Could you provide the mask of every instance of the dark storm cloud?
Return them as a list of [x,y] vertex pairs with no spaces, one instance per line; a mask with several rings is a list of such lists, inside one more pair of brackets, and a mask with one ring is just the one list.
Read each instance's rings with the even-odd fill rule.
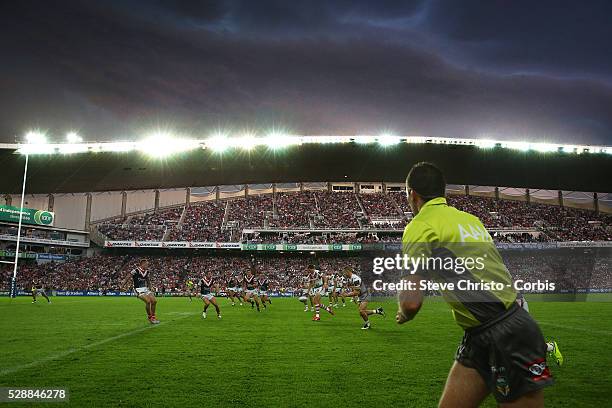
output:
[[148,128],[167,126],[199,136],[219,127],[264,129],[273,125],[308,134],[376,133],[385,129],[402,134],[577,141],[611,144],[612,128],[612,96],[609,46],[603,36],[612,37],[599,12],[581,9],[577,3],[551,9],[508,2],[442,2],[432,1],[396,2],[343,1],[332,2],[243,1],[205,2],[135,1],[124,2],[65,2],[59,3],[23,2],[1,6],[3,64],[0,68],[0,131],[5,142],[29,127],[38,126],[58,133],[74,128],[93,139],[132,138]]
[[431,1],[428,8],[428,19],[427,24],[440,39],[448,41],[447,46],[455,47],[466,54],[459,59],[474,60],[481,64],[492,66],[506,72],[521,70],[528,72],[544,72],[560,76],[597,77],[610,81],[612,72],[612,19],[612,3],[606,0],[585,2],[565,1],[465,1]]

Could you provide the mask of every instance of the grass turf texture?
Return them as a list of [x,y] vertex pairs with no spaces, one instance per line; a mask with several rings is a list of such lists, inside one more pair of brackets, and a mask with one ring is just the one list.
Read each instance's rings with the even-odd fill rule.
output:
[[[428,300],[416,320],[403,326],[394,323],[395,304],[393,300],[373,301],[370,306],[385,306],[388,317],[373,316],[371,331],[360,330],[361,321],[352,302],[332,317],[323,311],[321,322],[312,322],[297,299],[274,299],[269,310],[258,313],[245,306],[231,306],[226,299],[220,299],[223,319],[217,320],[212,306],[205,321],[200,317],[202,301],[195,299],[191,304],[187,298],[160,298],[158,305],[159,326],[151,327],[144,317],[144,305],[135,298],[53,298],[49,305],[42,298],[34,305],[26,296],[13,300],[0,298],[0,386],[29,387],[67,387],[70,392],[70,404],[76,406],[249,406],[309,406],[326,407],[435,406],[463,332],[453,322],[448,308],[443,302]],[[557,384],[544,392],[549,407],[607,406],[612,380],[612,356],[610,352],[612,302],[530,302],[532,314],[540,323],[546,337],[555,337],[567,359],[562,368],[549,361]],[[495,406],[490,397],[484,406]],[[13,407],[33,405],[12,403]]]

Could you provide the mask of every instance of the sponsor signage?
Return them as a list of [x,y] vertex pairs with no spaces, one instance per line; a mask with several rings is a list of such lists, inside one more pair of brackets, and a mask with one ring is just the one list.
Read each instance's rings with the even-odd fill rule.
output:
[[[55,245],[70,246],[89,247],[89,243],[74,241],[58,240],[42,238],[31,237],[23,236],[19,237],[21,242],[25,242],[43,244]],[[17,235],[7,234],[0,234],[0,240],[17,241]]]
[[[230,249],[250,251],[346,251],[383,250],[400,251],[402,246],[400,242],[386,243],[379,243],[363,244],[359,243],[343,244],[262,244],[231,242],[206,242],[172,241],[105,241],[105,247],[110,248],[156,248],[181,249],[185,248],[198,249]],[[603,242],[555,242],[533,243],[496,243],[497,248],[506,250],[523,249],[547,249],[562,248],[585,247],[612,247],[612,242]]]
[[40,253],[42,254],[37,254],[37,259],[42,260],[52,260],[50,261],[63,260],[68,259],[68,257],[64,255],[56,254]]
[[237,242],[200,242],[178,241],[120,241],[106,240],[104,246],[108,248],[167,248],[171,249],[178,248],[191,248],[196,249],[200,248],[207,249],[241,249],[241,243]]
[[[19,254],[19,258],[32,259],[36,259],[37,255],[36,253],[30,252],[20,252]],[[0,250],[0,257],[8,257],[13,258],[15,257],[15,253],[14,251],[4,250]]]
[[20,211],[22,215],[22,224],[40,225],[47,226],[52,226],[54,222],[54,212],[43,210],[38,210],[24,207],[22,212],[19,207],[4,205],[0,205],[0,221],[4,221],[18,223],[20,216]]
[[242,250],[255,251],[359,251],[363,250],[362,244],[242,244]]

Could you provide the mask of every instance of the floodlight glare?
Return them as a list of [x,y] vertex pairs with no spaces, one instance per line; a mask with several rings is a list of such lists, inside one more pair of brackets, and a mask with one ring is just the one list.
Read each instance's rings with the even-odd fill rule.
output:
[[400,138],[392,135],[385,134],[378,136],[378,142],[381,146],[386,147],[392,146],[396,145],[400,143]]
[[495,147],[496,143],[494,140],[484,139],[476,141],[476,144],[479,148],[490,149]]
[[156,132],[138,144],[138,149],[150,156],[160,158],[169,156],[176,153],[182,152],[196,148],[198,145],[197,140],[174,138],[171,134],[162,132]]
[[56,151],[56,145],[46,144],[45,142],[40,144],[24,144],[20,146],[17,152],[21,154],[31,155],[40,154],[54,154]]
[[531,147],[529,143],[527,142],[508,142],[508,147],[514,149],[525,152],[529,150],[530,150]]
[[75,132],[68,132],[66,136],[66,140],[70,143],[80,143],[84,140]]
[[60,144],[58,149],[60,153],[65,154],[70,154],[83,153],[88,151],[88,149],[87,145],[83,144],[73,143],[75,144],[69,143],[67,144]]
[[222,153],[233,146],[231,142],[226,135],[221,133],[218,133],[206,140],[206,146],[212,150],[217,153]]
[[106,152],[128,152],[133,150],[136,148],[136,144],[133,142],[112,142],[108,143],[99,143],[96,147],[99,151]]
[[28,131],[25,136],[27,143],[32,144],[43,144],[47,143],[46,136],[45,134],[39,131]]
[[553,152],[558,150],[558,146],[554,144],[546,143],[535,143],[530,147],[534,150],[544,153],[549,152]]
[[299,139],[293,136],[287,134],[277,133],[274,132],[267,135],[264,139],[265,144],[271,149],[276,150],[285,148],[295,144],[300,144]]
[[236,139],[235,146],[239,147],[246,150],[250,150],[254,148],[258,145],[260,144],[260,142],[255,136],[250,134],[246,134]]
[[356,142],[354,143],[366,145],[367,144],[374,143],[375,141],[375,139],[374,138],[370,136],[360,135],[361,136],[356,136],[352,139]]

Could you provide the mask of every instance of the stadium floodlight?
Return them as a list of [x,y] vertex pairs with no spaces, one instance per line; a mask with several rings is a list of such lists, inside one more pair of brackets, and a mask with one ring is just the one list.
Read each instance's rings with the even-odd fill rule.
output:
[[297,144],[301,144],[300,138],[287,134],[275,132],[271,132],[264,138],[264,142],[270,149],[275,150],[282,149]]
[[83,153],[88,151],[88,148],[86,144],[78,143],[67,143],[65,144],[59,144],[58,147],[58,151],[63,154],[70,154]]
[[217,132],[211,137],[206,140],[205,146],[209,148],[213,151],[217,153],[222,153],[232,147],[232,143],[225,133]]
[[37,131],[30,131],[26,133],[25,138],[28,144],[46,144],[47,142],[46,136],[43,132]]
[[66,139],[68,143],[80,143],[83,141],[82,137],[78,135],[78,133],[71,131],[72,132],[68,132],[66,136]]
[[20,154],[59,154],[113,152],[126,152],[138,150],[155,157],[164,157],[176,153],[199,148],[210,149],[215,152],[220,153],[230,149],[239,149],[250,150],[258,146],[266,146],[273,151],[296,145],[318,145],[329,144],[333,145],[349,143],[364,145],[376,144],[384,148],[402,144],[468,145],[486,149],[499,148],[529,152],[555,152],[567,154],[612,154],[612,146],[569,145],[541,142],[519,141],[503,141],[485,138],[481,139],[451,138],[416,136],[398,136],[391,133],[383,132],[377,136],[369,135],[340,136],[326,135],[295,135],[283,129],[277,128],[260,137],[248,130],[233,137],[224,131],[219,131],[206,139],[178,138],[166,131],[157,131],[142,141],[100,142],[83,142],[81,137],[75,132],[69,132],[66,136],[67,143],[48,143],[44,132],[33,130],[24,135],[25,141],[9,147]]
[[137,149],[153,157],[160,158],[166,157],[176,153],[182,152],[197,148],[199,145],[196,140],[188,139],[175,138],[172,134],[164,132],[156,132],[146,138],[138,144]]
[[236,147],[239,147],[246,150],[251,150],[257,146],[261,144],[261,141],[252,134],[251,133],[247,133],[235,139],[235,142],[232,144]]
[[489,149],[493,148],[496,146],[496,142],[494,140],[486,139],[481,139],[483,140],[479,140],[476,142],[476,146],[480,148]]
[[507,142],[506,145],[509,148],[521,151],[526,152],[531,149],[531,145],[527,142],[522,141],[520,142]]
[[136,143],[132,142],[112,142],[108,143],[99,143],[93,148],[103,152],[129,152],[136,149]]
[[377,139],[379,145],[383,147],[388,147],[393,146],[399,144],[401,140],[400,139],[399,137],[388,134],[381,134]]
[[545,153],[558,151],[559,147],[558,145],[547,143],[535,143],[531,145],[531,149],[532,149],[539,152]]
[[359,136],[355,136],[352,138],[355,143],[360,144],[364,144],[362,145],[373,143],[375,142],[375,139],[373,137],[369,136],[361,135],[357,135]]
[[23,144],[18,147],[17,152],[24,155],[38,155],[53,154],[57,152],[56,145],[42,143],[44,144]]

